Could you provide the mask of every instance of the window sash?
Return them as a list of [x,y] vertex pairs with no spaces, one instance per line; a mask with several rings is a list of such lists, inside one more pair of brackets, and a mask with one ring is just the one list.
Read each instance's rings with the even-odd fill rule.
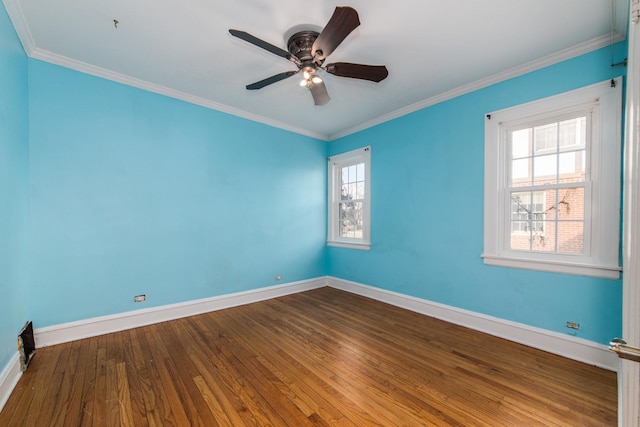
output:
[[[536,185],[536,179],[544,181],[552,180],[552,175],[539,175],[538,164],[542,164],[545,158],[553,161],[554,174],[556,182],[561,182],[563,174],[565,180],[572,178],[565,176],[582,174],[582,180],[586,181],[590,180],[590,168],[593,132],[597,132],[597,126],[593,125],[593,118],[598,105],[590,104],[581,109],[568,113],[552,115],[547,115],[543,118],[532,119],[528,122],[520,119],[516,125],[503,124],[505,129],[506,169],[507,186],[513,186],[516,180],[524,186],[525,181],[529,181],[531,185]],[[561,124],[574,120],[584,118],[584,129],[580,128],[580,133],[583,133],[584,143],[563,145]],[[555,131],[555,147],[537,149],[538,140],[535,136],[535,129],[550,125],[557,125]],[[526,155],[521,153],[522,147],[514,154],[515,143],[514,134],[523,131],[528,131],[528,144]],[[514,163],[522,164],[526,161],[527,178],[514,178]],[[571,159],[572,154],[573,160],[576,171],[572,173],[563,170]],[[575,164],[581,159],[580,165]],[[581,172],[579,166],[584,166]]]
[[[503,237],[502,245],[503,249],[503,253],[515,256],[524,256],[533,255],[537,257],[550,255],[559,259],[584,262],[589,262],[591,255],[591,234],[592,228],[591,215],[592,203],[587,202],[592,199],[592,186],[591,182],[581,182],[579,183],[568,183],[530,186],[524,187],[509,187],[505,189],[503,205],[504,208]],[[512,202],[511,196],[513,193],[550,192],[556,193],[556,191],[564,189],[572,189],[574,188],[582,189],[584,196],[584,201],[582,219],[562,219],[556,214],[554,219],[534,219],[533,222],[542,222],[555,225],[553,240],[556,246],[556,250],[543,252],[530,249],[514,249],[511,244],[513,219]],[[561,223],[582,222],[583,227],[582,250],[580,254],[557,250],[557,246],[562,240],[558,230]],[[557,199],[555,209],[558,209],[557,205],[559,201]],[[545,211],[552,207],[547,205]],[[534,255],[540,253],[546,255]]]

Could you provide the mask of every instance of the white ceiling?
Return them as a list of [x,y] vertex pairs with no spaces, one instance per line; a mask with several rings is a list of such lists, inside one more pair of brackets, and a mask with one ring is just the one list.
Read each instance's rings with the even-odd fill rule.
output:
[[[625,38],[628,0],[438,0],[352,0],[347,3],[329,1],[263,0],[3,0],[26,52],[29,56],[322,139],[333,139],[486,85],[608,45],[611,41]],[[387,66],[390,77],[378,83],[325,75],[325,82],[332,100],[324,106],[315,106],[307,89],[299,86],[297,75],[257,91],[247,91],[244,86],[283,71],[296,70],[295,64],[231,36],[228,28],[243,30],[286,50],[284,35],[290,28],[303,24],[324,27],[335,7],[348,5],[358,10],[361,24],[330,56],[326,63],[342,61]]]

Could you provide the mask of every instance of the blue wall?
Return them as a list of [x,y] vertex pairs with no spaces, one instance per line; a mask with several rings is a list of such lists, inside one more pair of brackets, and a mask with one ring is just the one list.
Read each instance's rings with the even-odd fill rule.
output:
[[[567,334],[566,321],[579,322],[581,326],[578,336],[604,344],[621,333],[621,281],[616,281],[485,266],[480,256],[483,251],[484,118],[486,113],[602,81],[625,73],[624,68],[611,68],[611,49],[607,48],[453,99],[330,143],[330,156],[369,144],[372,149],[372,200],[371,251],[363,251],[328,247],[328,266],[330,275],[461,308]],[[617,51],[626,52],[626,45],[617,45]]]
[[27,318],[26,265],[26,255],[28,211],[28,120],[27,58],[3,6],[0,6],[0,373],[17,351],[17,334]]
[[[326,143],[194,105],[35,60],[29,60],[31,181],[31,281],[34,291],[31,314],[37,327],[275,285],[275,275],[282,275],[282,283],[325,275],[324,248],[326,224]],[[135,294],[147,294],[146,304],[133,304]]]

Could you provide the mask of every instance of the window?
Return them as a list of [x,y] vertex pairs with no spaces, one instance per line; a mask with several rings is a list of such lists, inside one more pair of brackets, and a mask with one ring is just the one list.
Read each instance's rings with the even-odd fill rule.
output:
[[369,233],[370,223],[370,146],[356,150],[330,157],[328,169],[328,204],[329,208],[328,221],[328,245],[360,249],[370,249],[370,243]]
[[544,236],[544,223],[543,221],[545,209],[545,192],[533,192],[512,193],[511,198],[511,235],[513,240],[514,236],[524,236],[524,246],[516,244],[518,248],[528,248],[529,245],[526,241],[537,235]]
[[619,278],[619,241],[621,118],[622,95],[620,78],[489,114],[485,123],[485,211],[484,262],[491,265],[611,278]]

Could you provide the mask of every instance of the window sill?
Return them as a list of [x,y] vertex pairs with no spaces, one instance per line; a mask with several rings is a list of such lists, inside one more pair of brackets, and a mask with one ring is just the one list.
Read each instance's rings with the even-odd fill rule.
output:
[[370,250],[371,244],[367,242],[356,242],[334,241],[327,241],[327,246],[347,248],[351,249],[364,250]]
[[545,260],[537,260],[511,257],[490,255],[483,254],[484,264],[503,267],[524,269],[566,274],[596,277],[615,280],[619,279],[622,268],[618,266],[609,266],[564,262],[557,262]]

